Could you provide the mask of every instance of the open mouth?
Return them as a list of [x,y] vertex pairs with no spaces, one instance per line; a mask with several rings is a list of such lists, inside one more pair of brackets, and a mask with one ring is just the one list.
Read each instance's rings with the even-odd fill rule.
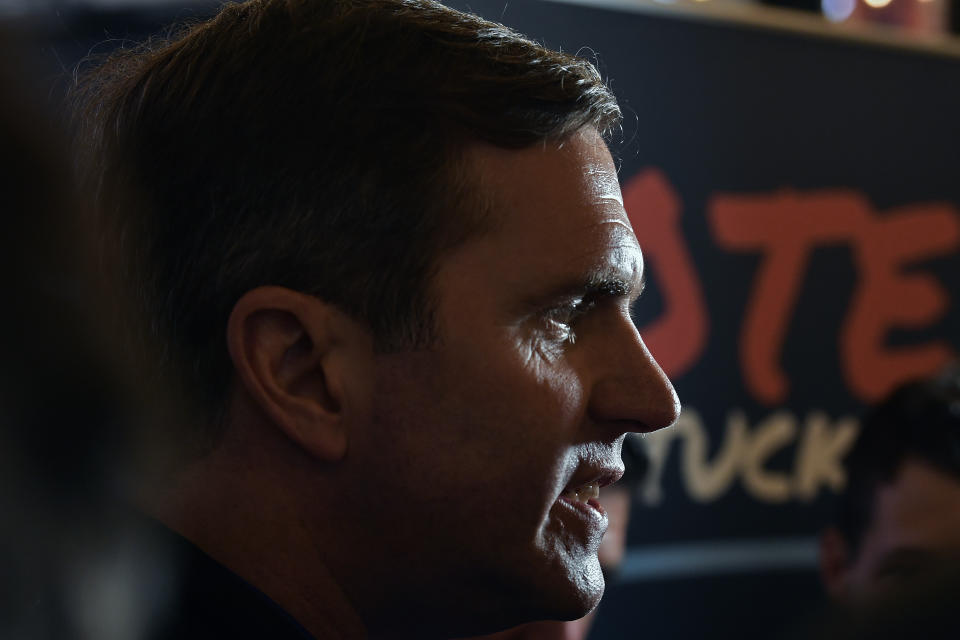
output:
[[589,504],[591,500],[595,501],[598,499],[600,486],[599,482],[591,482],[575,488],[566,490],[560,495],[569,500]]
[[579,479],[574,479],[561,493],[559,497],[562,500],[580,508],[595,511],[603,515],[605,511],[598,500],[601,488],[617,481],[623,473],[622,468],[601,471],[585,478],[581,474]]

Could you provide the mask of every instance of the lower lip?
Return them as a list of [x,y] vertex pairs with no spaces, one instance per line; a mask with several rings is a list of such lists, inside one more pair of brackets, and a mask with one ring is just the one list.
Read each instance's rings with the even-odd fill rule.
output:
[[606,528],[608,519],[605,511],[598,501],[593,498],[586,503],[561,496],[557,501],[565,511],[569,511],[583,521],[588,527],[592,528],[596,527],[602,533]]

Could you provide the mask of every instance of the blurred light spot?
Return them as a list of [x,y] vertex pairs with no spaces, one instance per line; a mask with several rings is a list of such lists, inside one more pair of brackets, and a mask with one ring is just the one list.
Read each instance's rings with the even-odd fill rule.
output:
[[822,12],[827,19],[834,22],[840,22],[848,18],[854,11],[856,4],[856,0],[821,0]]
[[872,8],[882,8],[888,6],[893,0],[864,0],[866,4]]
[[147,542],[133,538],[114,540],[108,548],[79,559],[70,594],[71,614],[77,638],[84,640],[143,640],[155,636],[153,625],[168,605],[174,594],[174,568],[163,549],[144,546]]

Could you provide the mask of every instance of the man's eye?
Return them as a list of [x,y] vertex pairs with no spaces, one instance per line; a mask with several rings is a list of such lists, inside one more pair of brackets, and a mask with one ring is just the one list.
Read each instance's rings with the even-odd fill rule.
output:
[[577,300],[556,308],[551,311],[552,319],[556,320],[565,324],[573,324],[580,318],[596,306],[596,301],[591,299],[577,299]]
[[575,338],[573,327],[576,321],[596,306],[596,301],[591,299],[579,299],[547,310],[544,317],[550,330],[556,334],[559,339],[573,343]]

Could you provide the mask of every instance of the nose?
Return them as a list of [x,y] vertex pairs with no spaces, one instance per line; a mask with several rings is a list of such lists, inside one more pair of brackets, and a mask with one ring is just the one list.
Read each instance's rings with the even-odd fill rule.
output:
[[617,423],[623,431],[648,433],[671,425],[679,418],[680,402],[672,384],[645,345],[631,322],[629,327],[622,326],[607,334],[607,346],[596,359],[597,373],[588,405],[588,410],[592,418],[601,423]]

